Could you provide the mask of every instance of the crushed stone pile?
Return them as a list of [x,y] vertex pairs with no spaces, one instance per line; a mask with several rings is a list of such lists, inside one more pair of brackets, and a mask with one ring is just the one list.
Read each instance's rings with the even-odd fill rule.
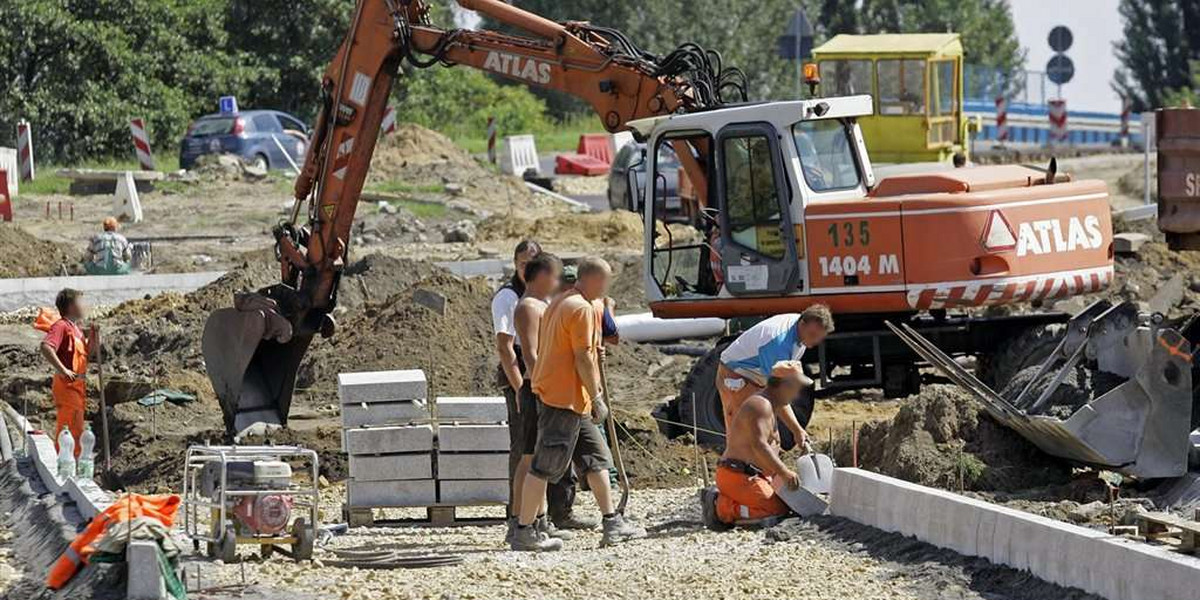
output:
[[[967,393],[952,385],[928,385],[918,395],[905,399],[893,420],[865,424],[860,431],[858,446],[859,464],[864,468],[923,485],[954,489],[981,490],[1014,490],[1061,483],[1069,478],[1070,470],[1064,463],[1045,454],[1016,433],[994,422]],[[849,465],[852,459],[849,448],[838,447],[834,455],[839,464]]]
[[0,278],[44,277],[82,274],[81,261],[88,241],[82,240],[78,248],[37,238],[20,227],[0,223],[0,248],[5,249],[0,254]]
[[639,215],[624,211],[580,215],[564,214],[538,218],[530,218],[515,216],[495,216],[480,223],[480,239],[497,242],[502,241],[506,242],[527,238],[535,239],[553,251],[549,246],[574,248],[603,247],[619,250],[640,250],[643,245],[643,224]]

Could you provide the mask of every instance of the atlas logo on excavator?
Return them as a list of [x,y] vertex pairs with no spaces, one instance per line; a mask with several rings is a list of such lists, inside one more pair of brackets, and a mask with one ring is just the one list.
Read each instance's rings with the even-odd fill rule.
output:
[[505,75],[515,77],[539,84],[548,84],[551,79],[551,64],[513,54],[495,51],[490,51],[483,65],[485,69]]
[[1081,218],[1072,216],[1065,227],[1060,219],[1047,219],[1020,223],[1017,247],[1017,256],[1037,255],[1095,249],[1100,248],[1104,241],[1104,235],[1102,231],[1099,216],[1087,215]]

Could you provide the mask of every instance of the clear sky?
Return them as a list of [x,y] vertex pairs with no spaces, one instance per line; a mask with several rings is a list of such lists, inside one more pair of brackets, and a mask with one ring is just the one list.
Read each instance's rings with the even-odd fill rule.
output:
[[[1113,50],[1113,44],[1123,36],[1122,24],[1118,9],[1119,0],[1009,0],[1021,45],[1028,49],[1026,69],[1042,72],[1053,53],[1047,42],[1049,32],[1055,25],[1066,25],[1074,35],[1074,43],[1066,53],[1075,63],[1075,76],[1071,82],[1063,86],[1063,93],[1069,109],[1116,113],[1120,111],[1120,99],[1110,86],[1114,71],[1120,65]],[[1047,98],[1054,95],[1057,87],[1047,82]],[[1031,78],[1030,85],[1038,80]]]

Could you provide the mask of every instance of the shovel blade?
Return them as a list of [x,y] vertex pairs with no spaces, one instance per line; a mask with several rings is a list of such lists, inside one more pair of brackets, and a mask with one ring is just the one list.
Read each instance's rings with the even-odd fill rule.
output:
[[202,349],[207,372],[221,407],[227,432],[236,434],[258,423],[279,427],[286,426],[299,365],[311,340],[311,336],[294,336],[286,343],[263,338],[268,329],[268,314],[262,310],[242,311],[232,308],[214,310],[206,322],[202,339]]

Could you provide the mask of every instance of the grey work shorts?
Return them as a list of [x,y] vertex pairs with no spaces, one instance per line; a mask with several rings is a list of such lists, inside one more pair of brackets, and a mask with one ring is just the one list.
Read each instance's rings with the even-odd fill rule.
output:
[[606,471],[612,467],[611,453],[599,429],[591,420],[590,416],[581,415],[573,411],[540,404],[538,418],[538,435],[530,472],[541,479],[556,481],[564,475],[570,467],[574,455],[581,472]]

